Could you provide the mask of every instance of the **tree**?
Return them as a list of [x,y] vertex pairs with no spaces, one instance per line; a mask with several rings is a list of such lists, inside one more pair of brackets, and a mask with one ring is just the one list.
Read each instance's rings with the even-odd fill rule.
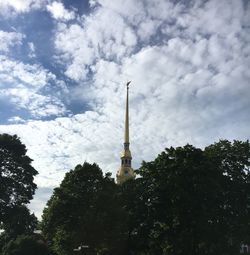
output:
[[17,237],[17,238],[10,241],[4,246],[3,250],[2,255],[35,255],[33,254],[40,255],[48,255],[50,254],[47,246],[45,242],[41,236],[37,235],[28,236],[24,235],[22,235]]
[[1,182],[0,191],[0,211],[2,216],[5,212],[5,209],[17,205],[26,204],[31,200],[33,195],[37,185],[33,182],[34,176],[38,173],[31,165],[32,160],[26,155],[27,150],[25,146],[16,135],[12,136],[7,134],[2,134],[0,137],[0,184]]
[[124,236],[124,240],[126,240],[126,246],[125,248],[126,254],[142,254],[140,253],[148,249],[148,236],[150,229],[148,222],[148,208],[147,206],[148,202],[147,195],[147,191],[148,187],[144,186],[142,182],[144,178],[138,178],[138,179],[126,181],[123,185],[118,186],[118,196],[122,207],[125,214],[124,222],[126,226],[127,231]]
[[[138,172],[141,177],[134,182],[137,187],[136,206],[127,205],[136,219],[133,221],[134,245],[137,254],[182,254],[189,255],[207,254],[211,255],[222,254],[237,254],[241,241],[249,241],[249,235],[250,201],[249,197],[250,191],[249,187],[250,181],[249,177],[250,149],[249,142],[242,142],[236,141],[232,143],[225,141],[221,141],[202,150],[189,145],[175,148],[168,148],[163,152],[152,162],[144,162]],[[144,249],[142,243],[146,244]]]
[[28,235],[33,233],[37,225],[37,219],[34,214],[30,214],[30,212],[28,208],[24,205],[20,205],[20,206],[11,207],[6,210],[6,215],[4,218],[2,226],[5,230],[5,234],[7,234],[10,238],[14,238],[19,235],[25,234]]
[[31,165],[32,160],[26,155],[27,150],[25,146],[16,135],[1,134],[0,137],[0,228],[5,230],[4,234],[5,238],[14,238],[18,235],[23,234],[29,234],[33,232],[36,224],[36,219],[34,215],[31,215],[26,205],[32,198],[36,188],[36,184],[34,182],[34,176],[38,173]]
[[122,235],[123,231],[123,212],[116,195],[117,187],[109,174],[103,175],[101,169],[95,164],[92,165],[85,162],[83,165],[77,165],[74,170],[67,173],[59,188],[55,189],[53,194],[44,210],[42,218],[42,231],[55,253],[60,255],[67,254],[67,255],[74,254],[72,250],[84,244],[89,246],[89,252],[103,252],[108,250],[110,254],[123,254],[119,251],[123,245]]
[[221,187],[222,187],[220,195],[221,201],[217,214],[218,227],[216,230],[215,237],[217,241],[224,245],[224,250],[228,249],[227,254],[236,254],[239,249],[239,245],[241,242],[250,243],[250,224],[249,226],[250,218],[250,145],[249,141],[244,142],[240,141],[235,141],[232,143],[226,140],[223,140],[218,143],[216,143],[205,148],[205,155],[212,160],[218,162],[218,170],[221,174]]
[[[138,222],[137,228],[138,238],[142,243],[145,239],[147,245],[143,251],[143,246],[141,246],[141,254],[195,254],[195,246],[202,241],[198,240],[197,234],[204,225],[205,219],[204,212],[207,212],[212,199],[210,196],[212,190],[216,192],[213,186],[213,174],[209,168],[213,169],[209,163],[204,157],[202,151],[192,146],[188,145],[183,148],[170,148],[161,154],[152,162],[143,162],[142,166],[139,171],[140,177],[141,192],[140,200],[142,208],[138,208],[143,212],[141,218]],[[203,202],[204,197],[207,202]]]
[[248,141],[244,142],[236,141],[221,141],[202,149],[190,145],[174,148],[167,148],[151,162],[143,162],[141,168],[137,172],[139,178],[125,182],[122,186],[116,186],[109,175],[103,176],[99,167],[95,164],[84,163],[67,173],[59,188],[56,188],[44,211],[42,225],[43,232],[57,255],[72,254],[73,249],[83,244],[90,245],[89,253],[99,254],[176,255],[229,255],[238,254],[241,242],[250,243],[250,170],[250,145]]

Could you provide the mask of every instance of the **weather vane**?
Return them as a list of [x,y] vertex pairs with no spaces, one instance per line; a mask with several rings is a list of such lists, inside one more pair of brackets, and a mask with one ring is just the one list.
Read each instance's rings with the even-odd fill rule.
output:
[[128,81],[126,84],[128,90],[129,88],[129,84],[130,86],[131,81]]

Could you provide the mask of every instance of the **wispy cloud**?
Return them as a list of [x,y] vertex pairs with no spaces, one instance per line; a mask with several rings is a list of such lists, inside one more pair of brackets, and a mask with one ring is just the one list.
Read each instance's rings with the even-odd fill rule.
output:
[[36,52],[35,46],[33,42],[28,42],[29,52],[28,56],[31,58],[35,58],[36,56],[35,50]]
[[44,117],[52,115],[59,116],[57,115],[62,115],[66,112],[66,108],[60,98],[55,95],[51,94],[44,94],[43,91],[46,87],[50,88],[51,84],[58,87],[58,90],[63,91],[67,91],[64,83],[56,80],[56,76],[47,70],[40,66],[35,64],[31,65],[29,64],[25,64],[21,62],[12,60],[5,56],[0,56],[0,76],[1,86],[0,95],[2,100],[6,100],[12,103],[18,109],[24,109],[30,112],[31,116],[34,118]]
[[18,116],[14,116],[8,119],[9,124],[10,123],[15,124],[21,123],[25,123],[25,120],[23,119]]
[[7,53],[8,53],[13,46],[20,45],[22,44],[22,41],[25,36],[26,35],[20,34],[22,33],[12,32],[8,32],[0,30],[0,52]]

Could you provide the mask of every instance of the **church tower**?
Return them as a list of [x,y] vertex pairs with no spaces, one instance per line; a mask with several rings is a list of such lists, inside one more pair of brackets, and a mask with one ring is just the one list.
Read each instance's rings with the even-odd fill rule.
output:
[[125,123],[124,145],[124,148],[121,154],[121,165],[116,175],[117,180],[117,184],[122,184],[129,179],[133,179],[135,178],[135,174],[134,171],[131,166],[132,157],[131,154],[129,147],[130,144],[129,139],[129,85],[131,82],[131,81],[126,84],[127,88],[126,104]]

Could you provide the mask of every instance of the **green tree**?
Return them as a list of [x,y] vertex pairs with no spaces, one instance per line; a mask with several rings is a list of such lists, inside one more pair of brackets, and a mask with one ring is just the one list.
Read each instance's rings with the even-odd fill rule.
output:
[[139,178],[134,180],[130,180],[126,182],[122,185],[118,187],[118,192],[119,200],[121,201],[121,205],[125,214],[124,222],[127,230],[124,236],[125,244],[124,251],[126,251],[126,254],[139,254],[140,251],[148,250],[148,234],[151,226],[149,226],[148,221],[148,209],[147,204],[148,206],[147,193],[145,189],[149,188],[142,184],[143,178]]
[[4,246],[2,253],[2,255],[35,255],[33,254],[40,255],[48,255],[50,254],[47,246],[45,242],[41,236],[37,235],[28,236],[24,235],[22,235],[17,237],[17,238],[10,241]]
[[210,159],[217,162],[218,170],[221,174],[220,184],[222,188],[220,195],[220,206],[217,212],[217,217],[218,227],[214,235],[215,240],[219,243],[222,244],[225,254],[236,254],[239,249],[239,245],[241,242],[250,243],[250,186],[250,146],[249,141],[244,142],[240,141],[235,141],[232,143],[226,140],[218,142],[205,148],[205,154]]
[[55,189],[53,194],[44,210],[42,218],[42,230],[46,238],[51,244],[53,250],[56,254],[65,255],[74,254],[72,250],[82,245],[89,245],[89,252],[103,252],[108,250],[110,254],[122,254],[121,249],[123,245],[122,233],[124,233],[123,212],[122,208],[119,204],[117,193],[117,186],[111,178],[109,174],[103,175],[101,169],[95,164],[92,165],[85,162],[83,165],[78,165],[66,175],[59,188]]
[[120,186],[115,185],[109,174],[104,177],[98,165],[85,163],[68,172],[59,188],[55,190],[44,211],[42,225],[43,232],[57,255],[74,254],[72,250],[82,244],[90,245],[89,254],[97,254],[178,255],[229,255],[238,254],[241,241],[249,244],[250,240],[250,194],[250,145],[248,141],[244,142],[236,141],[232,143],[228,141],[221,141],[202,149],[189,145],[175,148],[166,148],[153,162],[143,162],[141,167],[137,172],[139,178],[127,182]]
[[5,212],[7,213],[7,217],[4,218],[4,221],[2,225],[3,229],[5,229],[5,233],[11,237],[15,237],[19,235],[26,234],[32,234],[37,225],[37,219],[34,214],[30,214],[30,213],[29,209],[24,205],[20,205],[22,206],[16,206],[12,208],[7,208],[9,209]]
[[225,141],[221,141],[202,150],[189,145],[175,148],[168,148],[163,152],[152,162],[144,162],[138,173],[141,177],[132,184],[136,187],[135,203],[127,203],[127,209],[133,215],[132,230],[134,236],[132,244],[137,254],[186,254],[194,255],[203,254],[215,255],[238,254],[240,242],[249,240],[249,234],[250,202],[249,197],[250,191],[249,186],[250,182],[249,177],[250,148],[249,143],[236,141],[232,143]]
[[36,219],[34,215],[30,215],[29,211],[25,205],[31,200],[36,189],[36,185],[34,182],[34,176],[38,173],[31,165],[32,160],[26,155],[27,150],[25,146],[16,135],[1,134],[0,137],[0,228],[5,230],[5,237],[14,238],[18,235],[23,234],[29,234],[33,231],[36,224]]

